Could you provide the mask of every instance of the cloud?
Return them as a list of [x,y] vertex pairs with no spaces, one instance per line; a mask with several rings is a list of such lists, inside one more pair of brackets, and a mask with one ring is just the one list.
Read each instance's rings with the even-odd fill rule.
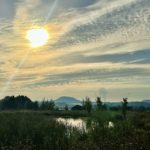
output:
[[[14,18],[15,12],[15,3],[18,1],[16,0],[11,1],[13,0],[0,0],[0,19],[3,18],[4,19],[8,19],[12,20]],[[0,21],[1,23],[1,19]]]
[[[79,91],[82,91],[81,96],[86,95],[86,92],[91,93],[105,86],[105,88],[114,89],[112,94],[115,98],[114,94],[117,89],[122,89],[126,88],[126,92],[131,88],[143,89],[143,91],[149,87],[150,64],[149,53],[150,46],[149,42],[150,38],[150,19],[149,0],[95,0],[60,0],[54,10],[47,23],[44,27],[49,31],[51,37],[47,45],[35,50],[29,48],[29,44],[25,37],[26,35],[26,31],[34,27],[43,25],[53,5],[53,1],[45,0],[22,0],[20,1],[0,0],[6,6],[8,11],[0,9],[0,37],[0,84],[1,86],[5,85],[27,53],[30,52],[26,60],[21,66],[13,81],[9,86],[8,93],[19,93],[17,89],[21,89],[23,93],[28,93],[33,97],[37,97],[31,92],[34,90],[41,92],[48,96],[49,90],[53,91],[55,96],[60,93],[64,95],[68,90],[73,95],[79,96]],[[54,91],[53,87],[58,87],[58,91]],[[132,98],[136,97],[135,93]],[[43,94],[39,94],[41,98]]]
[[106,62],[117,63],[133,64],[136,63],[140,64],[141,62],[143,65],[146,60],[146,64],[149,63],[150,63],[150,57],[149,59],[150,53],[150,49],[146,49],[144,50],[135,50],[135,52],[118,53],[116,54],[103,54],[95,55],[97,54],[91,55],[93,54],[84,55],[84,53],[76,53],[76,52],[66,55],[60,60],[57,60],[61,63],[68,64],[85,63],[102,63]]

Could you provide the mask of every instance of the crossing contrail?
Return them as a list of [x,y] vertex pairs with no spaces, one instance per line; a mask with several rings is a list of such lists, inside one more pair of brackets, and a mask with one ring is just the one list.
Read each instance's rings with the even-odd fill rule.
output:
[[17,74],[19,71],[19,70],[22,66],[26,60],[29,55],[30,51],[29,49],[28,51],[20,62],[17,67],[13,73],[9,78],[7,82],[5,84],[4,89],[3,87],[0,93],[0,97],[2,97],[8,89],[11,84],[15,78]]
[[[13,73],[8,79],[8,80],[5,84],[4,89],[3,87],[0,93],[0,97],[2,97],[9,88],[15,78],[23,64],[24,64],[29,55],[30,52],[30,48],[25,55],[21,60],[19,64]],[[52,15],[57,5],[59,0],[55,0],[53,3],[53,4],[50,8],[48,14],[45,18],[43,25],[44,27],[45,23],[46,25],[48,21]]]
[[45,18],[45,20],[43,24],[45,25],[48,21],[52,15],[57,5],[59,0],[55,0],[53,3],[52,7],[51,5],[48,13],[48,14]]

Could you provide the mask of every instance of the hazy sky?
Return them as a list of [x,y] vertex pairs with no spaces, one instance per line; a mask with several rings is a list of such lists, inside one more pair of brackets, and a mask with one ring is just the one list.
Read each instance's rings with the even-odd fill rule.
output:
[[[121,100],[123,97],[127,97],[131,100],[140,100],[150,98],[150,8],[150,0],[55,0],[0,0],[0,98],[6,95],[14,95],[23,94],[28,96],[34,100],[39,100],[43,98],[56,98],[63,95],[73,96],[81,99],[86,96],[95,97],[99,95],[113,101]],[[32,48],[26,38],[26,32],[36,26],[40,26],[45,28],[49,31],[50,39],[46,45],[38,48]]]

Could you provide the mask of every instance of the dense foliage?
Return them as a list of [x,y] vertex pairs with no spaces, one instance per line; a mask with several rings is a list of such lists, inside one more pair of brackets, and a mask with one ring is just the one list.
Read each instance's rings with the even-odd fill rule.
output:
[[54,110],[55,108],[55,104],[53,100],[44,100],[40,103],[36,101],[34,102],[29,98],[26,96],[18,95],[20,96],[7,96],[0,101],[0,110],[24,110],[22,109],[29,110]]
[[17,97],[13,96],[7,96],[0,101],[0,109],[3,110],[10,110],[25,109],[34,109],[34,110],[38,109],[38,102],[32,102],[31,99],[27,98],[29,97],[23,96],[15,96]]

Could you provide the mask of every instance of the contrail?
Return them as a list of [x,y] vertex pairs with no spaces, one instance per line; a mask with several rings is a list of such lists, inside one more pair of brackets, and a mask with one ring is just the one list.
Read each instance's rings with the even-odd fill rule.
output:
[[[0,93],[0,97],[2,97],[8,89],[11,84],[15,78],[16,76],[19,71],[19,70],[22,66],[26,60],[29,55],[30,51],[30,49],[29,49],[25,56],[23,58],[20,62],[19,64],[12,75],[11,75],[6,83],[4,88],[2,89]],[[51,6],[47,16],[46,16],[45,20],[43,24],[43,26],[46,24],[53,13],[56,7],[59,0],[55,0],[52,6]]]
[[49,19],[52,15],[57,5],[59,0],[55,0],[53,4],[50,8],[48,14],[45,19],[44,23],[42,24],[45,25],[48,21]]
[[19,70],[22,66],[26,60],[30,52],[30,50],[28,50],[28,51],[20,62],[15,70],[12,75],[11,75],[6,83],[4,89],[3,87],[0,93],[0,97],[2,97],[8,89],[10,85],[15,78],[17,74],[19,71]]

